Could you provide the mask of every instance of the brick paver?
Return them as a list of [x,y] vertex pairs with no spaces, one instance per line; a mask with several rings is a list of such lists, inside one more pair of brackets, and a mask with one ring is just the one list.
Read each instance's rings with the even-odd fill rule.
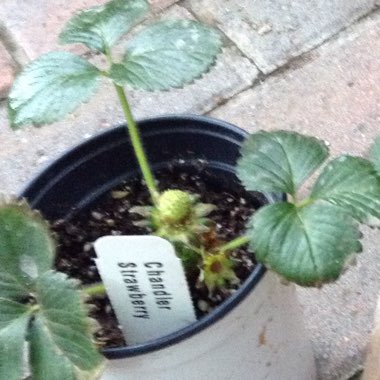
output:
[[[57,43],[57,37],[65,24],[76,11],[93,6],[104,4],[106,0],[78,0],[74,1],[54,0],[2,0],[0,3],[0,19],[5,25],[13,33],[15,38],[18,42],[25,50],[30,59],[34,59],[43,53],[58,49],[64,49],[77,52],[85,51],[77,47],[63,47]],[[153,12],[161,11],[179,0],[150,0]]]
[[214,116],[226,119],[251,131],[261,128],[268,129],[280,128],[293,129],[312,134],[332,142],[332,152],[350,152],[354,154],[364,153],[375,136],[380,133],[380,28],[379,15],[350,30],[337,40],[330,42],[299,61],[286,72],[270,77],[260,85],[241,94],[211,114]]
[[354,21],[370,11],[375,6],[375,0],[291,0],[278,0],[274,1],[262,0],[230,0],[226,1],[214,0],[187,0],[187,4],[198,16],[219,26],[227,35],[247,56],[251,58],[264,73],[268,73],[285,64],[292,58],[311,49]]
[[[380,135],[380,13],[346,32],[340,38],[325,45],[287,71],[270,78],[260,85],[241,94],[223,106],[211,113],[212,116],[230,121],[252,132],[261,129],[283,129],[294,130],[315,135],[330,142],[332,154],[349,152],[353,154],[366,154],[375,136]],[[373,312],[376,296],[380,287],[379,232],[367,229],[364,252],[360,257],[358,265],[352,269],[336,284],[325,287],[321,290],[301,290],[300,294],[306,310],[306,319],[312,332],[313,340],[318,360],[321,378],[325,380],[344,379],[360,364],[372,324]]]
[[178,2],[180,0],[149,0],[149,2],[152,8],[153,12],[155,12],[156,13],[161,11]]
[[4,46],[0,40],[0,99],[6,97],[8,90],[11,85],[13,81],[14,77],[15,66],[12,58],[7,51]]
[[105,0],[79,0],[75,1],[53,0],[17,0],[2,0],[0,3],[0,19],[4,24],[13,34],[15,39],[24,49],[29,58],[33,59],[46,52],[62,48],[57,41],[57,36],[65,24],[74,12],[87,7],[103,4]]

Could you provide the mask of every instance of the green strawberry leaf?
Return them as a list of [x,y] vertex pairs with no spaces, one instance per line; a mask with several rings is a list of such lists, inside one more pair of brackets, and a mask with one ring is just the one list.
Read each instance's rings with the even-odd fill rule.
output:
[[16,302],[2,298],[0,298],[0,379],[15,380],[21,379],[23,374],[23,359],[24,343],[27,329],[30,318],[27,307],[26,306]]
[[379,175],[380,175],[380,136],[378,137],[377,137],[371,149],[371,158]]
[[253,191],[276,192],[284,192],[293,195],[295,195],[299,187],[326,159],[328,155],[328,148],[322,141],[293,132],[280,131],[272,132],[261,131],[253,134],[247,139],[243,145],[241,152],[242,156],[238,162],[237,167],[237,173],[239,178],[247,189]]
[[2,297],[20,297],[28,293],[31,286],[35,278],[48,270],[52,267],[55,254],[55,248],[54,243],[50,236],[48,225],[37,213],[31,211],[25,204],[15,203],[11,203],[0,206],[0,293]]
[[36,296],[40,310],[35,316],[31,328],[30,340],[31,350],[30,354],[32,373],[36,378],[65,379],[87,378],[94,379],[102,371],[102,357],[93,345],[91,330],[91,321],[87,316],[81,295],[74,282],[61,273],[50,271],[42,275],[38,280],[36,286]]
[[116,64],[111,67],[110,77],[119,85],[127,84],[134,88],[151,91],[182,87],[185,84],[193,81],[207,71],[215,61],[217,55],[221,50],[222,42],[219,34],[213,29],[195,21],[185,20],[159,22],[144,29],[132,38],[127,45],[127,51],[121,64]]
[[[13,299],[19,299],[26,295],[29,291],[28,286],[24,281],[27,277],[21,278],[15,274],[7,273],[0,267],[0,293],[2,297]],[[32,280],[29,281],[32,283]]]
[[311,199],[322,199],[342,207],[349,212],[352,216],[360,221],[366,221],[370,215],[380,220],[380,178],[377,174],[371,162],[359,157],[346,156],[342,156],[333,160],[326,166],[312,189]]
[[108,48],[112,46],[138,22],[139,22],[148,10],[148,2],[145,0],[113,0],[103,5],[90,8],[79,12],[69,21],[60,35],[60,42],[64,44],[77,43],[82,43],[91,49],[97,50],[105,53]]
[[356,222],[345,212],[340,207],[327,203],[311,203],[302,207],[298,207],[293,204],[283,202],[263,207],[254,214],[249,226],[248,235],[251,241],[250,247],[255,253],[256,259],[281,275],[288,280],[304,286],[318,286],[323,283],[333,281],[338,277],[349,261],[351,255],[361,250],[360,235]]
[[8,103],[9,118],[13,129],[28,124],[48,124],[58,120],[75,109],[80,104],[87,101],[96,89],[101,75],[98,69],[81,58],[67,52],[52,52],[42,56],[28,65],[25,69],[16,79],[9,95]]

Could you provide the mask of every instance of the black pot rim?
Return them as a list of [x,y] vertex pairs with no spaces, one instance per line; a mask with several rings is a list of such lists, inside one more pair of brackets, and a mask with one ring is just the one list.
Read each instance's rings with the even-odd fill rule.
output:
[[[140,344],[122,347],[104,349],[102,351],[105,357],[109,359],[121,359],[139,355],[146,354],[174,345],[199,333],[225,316],[232,310],[239,305],[256,286],[263,277],[267,269],[261,264],[257,264],[253,271],[237,291],[226,300],[223,304],[219,306],[209,314],[188,326],[168,335]],[[174,120],[179,121],[198,121],[212,126],[216,133],[221,132],[226,132],[242,141],[249,135],[246,131],[236,126],[224,121],[204,116],[199,116],[187,114],[174,114],[141,119],[139,123],[147,123],[157,121]],[[24,188],[20,193],[21,197],[28,189],[38,186],[38,179],[41,174],[52,169],[57,161],[63,160],[68,156],[79,150],[91,141],[100,140],[114,133],[116,129],[120,129],[122,126],[117,126],[96,134],[89,139],[67,150],[52,162],[44,167]],[[275,199],[280,199],[277,195],[268,194],[267,198],[270,203]],[[214,130],[209,133],[214,133]]]
[[[205,116],[186,114],[173,114],[168,115],[161,115],[154,117],[143,118],[137,121],[137,124],[142,123],[147,123],[159,121],[172,121],[174,120],[179,122],[184,121],[197,121],[211,126],[216,130],[209,133],[211,134],[218,133],[218,131],[223,132],[227,131],[232,135],[239,135],[242,141],[249,135],[246,131],[234,125],[222,120]],[[120,124],[103,131],[96,133],[88,139],[79,143],[72,147],[67,149],[55,158],[52,162],[48,163],[39,170],[38,170],[34,176],[21,190],[18,194],[22,194],[38,185],[39,178],[44,172],[52,170],[58,161],[62,161],[68,156],[75,154],[75,152],[79,151],[90,142],[96,142],[97,140],[101,140],[113,134],[116,130],[125,128],[125,124]]]

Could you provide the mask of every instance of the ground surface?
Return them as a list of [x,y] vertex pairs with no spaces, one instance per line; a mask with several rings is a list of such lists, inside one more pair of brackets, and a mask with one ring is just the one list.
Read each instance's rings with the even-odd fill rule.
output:
[[[191,17],[207,21],[224,32],[226,44],[215,69],[184,90],[148,94],[130,90],[129,95],[138,118],[167,113],[190,113],[206,114],[227,120],[249,131],[279,128],[311,133],[330,142],[333,154],[348,152],[365,156],[374,136],[380,134],[380,11],[375,0],[278,0],[274,2],[261,0],[151,0],[152,14],[162,17]],[[380,288],[380,237],[378,232],[365,229],[364,234],[364,251],[355,267],[351,268],[336,284],[327,286],[320,290],[299,289],[300,300],[303,305],[317,360],[320,380],[346,379],[360,368],[368,336],[371,329],[376,297]],[[6,116],[5,102],[0,100],[0,174],[2,191],[16,193],[31,176],[68,147],[123,120],[112,89],[106,85],[104,91],[97,94],[90,103],[81,107],[65,121],[52,126],[39,129],[28,128],[15,132],[10,131]],[[0,99],[5,99],[16,72],[30,60],[47,51],[60,48],[56,42],[58,33],[71,14],[78,9],[103,3],[103,0],[82,0],[68,3],[61,0],[2,0],[0,4]],[[80,54],[85,51],[80,47],[73,47]]]

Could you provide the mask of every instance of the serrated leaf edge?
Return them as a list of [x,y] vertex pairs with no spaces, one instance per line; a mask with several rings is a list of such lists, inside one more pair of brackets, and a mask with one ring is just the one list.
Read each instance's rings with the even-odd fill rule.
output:
[[[303,287],[315,287],[320,288],[324,285],[335,282],[343,274],[347,271],[349,267],[356,264],[356,255],[362,252],[363,248],[361,240],[361,234],[359,229],[360,223],[351,216],[349,212],[341,207],[332,203],[322,200],[310,200],[310,202],[302,206],[298,207],[297,205],[287,202],[279,202],[293,206],[298,218],[304,224],[299,216],[298,210],[312,203],[318,202],[332,205],[336,207],[351,220],[352,226],[357,228],[358,236],[356,240],[357,244],[357,248],[353,249],[352,253],[347,256],[342,264],[340,272],[334,277],[312,282],[304,282],[293,279],[289,279],[271,267],[270,263],[268,263],[266,258],[269,253],[270,242],[268,240],[267,247],[268,253],[260,258],[258,261],[262,263],[270,270],[274,272],[287,283],[291,282],[299,285]],[[255,228],[255,213],[250,217],[248,228],[253,231]],[[258,251],[256,246],[252,238],[249,245],[252,252]],[[313,261],[313,265],[318,273],[318,269],[314,258]],[[264,209],[264,208],[272,206],[273,204],[262,206],[259,211]],[[306,239],[311,253],[310,244],[309,239]],[[287,224],[285,218],[282,223]],[[272,233],[272,237],[275,238],[275,233]],[[279,224],[277,224],[275,228],[279,228]]]
[[[95,78],[95,81],[99,82],[101,77],[105,74],[97,67],[90,62],[82,58],[82,57],[66,51],[52,51],[42,55],[36,59],[28,63],[15,79],[9,93],[7,101],[7,112],[10,125],[13,130],[16,130],[20,128],[25,125],[32,125],[37,126],[51,124],[58,121],[71,114],[80,106],[87,103],[91,100],[91,96],[98,91],[99,83],[95,83],[92,93],[86,98],[76,103],[76,104],[73,108],[60,118],[50,118],[47,122],[46,120],[39,122],[33,121],[31,117],[27,119],[20,121],[16,121],[17,109],[24,106],[30,101],[30,99],[24,102],[16,107],[12,104],[16,98],[13,98],[13,89],[20,84],[17,83],[22,79],[23,75],[27,75],[29,72],[34,70],[34,65],[42,58],[58,53],[64,53],[78,59],[82,61],[93,68],[99,75]],[[44,88],[36,93],[35,96],[41,92],[45,90]]]

